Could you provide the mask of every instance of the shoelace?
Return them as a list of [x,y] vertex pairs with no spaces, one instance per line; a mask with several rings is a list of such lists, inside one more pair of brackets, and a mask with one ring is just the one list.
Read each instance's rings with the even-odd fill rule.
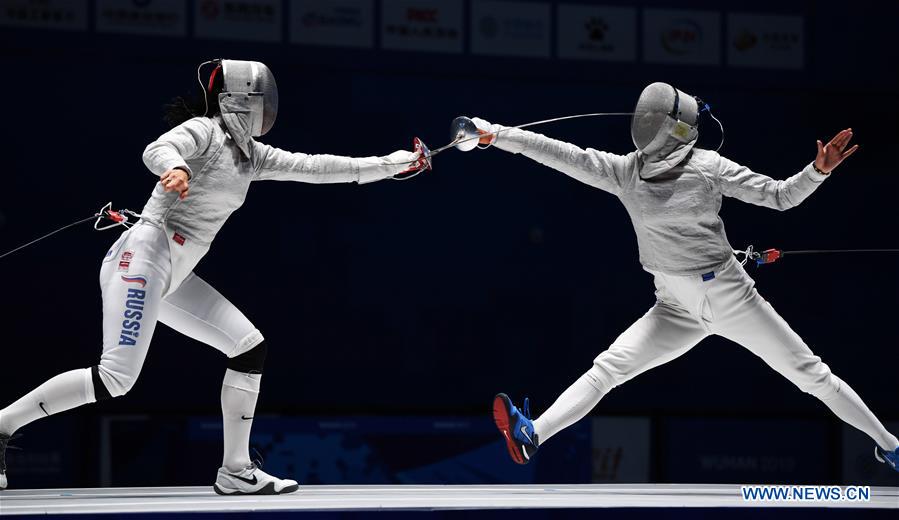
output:
[[[529,398],[525,397],[522,406],[520,414],[530,421],[532,420],[529,403]],[[538,444],[538,441],[533,440],[537,437],[535,433],[533,438],[528,434],[528,439],[535,448]]]
[[252,458],[250,464],[245,468],[248,470],[262,469],[264,463],[264,459],[260,452],[254,447],[251,448],[256,456],[253,460]]

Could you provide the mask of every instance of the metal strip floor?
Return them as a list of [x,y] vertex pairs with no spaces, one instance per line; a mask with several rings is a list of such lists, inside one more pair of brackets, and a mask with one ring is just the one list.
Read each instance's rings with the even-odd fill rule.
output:
[[739,485],[671,484],[615,484],[611,485],[525,485],[327,486],[304,486],[296,493],[279,496],[222,497],[215,494],[210,486],[196,487],[65,489],[9,490],[0,492],[0,515],[160,512],[308,511],[423,510],[551,508],[690,507],[823,507],[899,509],[899,487],[872,487],[870,502],[803,502],[783,501],[777,502],[743,501]]

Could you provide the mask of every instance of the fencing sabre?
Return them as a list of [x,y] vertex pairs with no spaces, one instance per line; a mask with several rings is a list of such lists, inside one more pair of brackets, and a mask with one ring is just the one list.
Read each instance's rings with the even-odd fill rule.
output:
[[[418,137],[414,138],[413,143],[414,151],[420,154],[418,161],[413,163],[411,168],[402,173],[407,175],[393,178],[397,180],[407,180],[427,170],[431,170],[433,157],[444,151],[454,147],[462,151],[469,151],[477,147],[480,139],[497,135],[508,130],[525,128],[560,121],[581,118],[608,116],[633,116],[633,112],[603,112],[572,115],[536,121],[500,129],[494,132],[479,133],[475,124],[470,118],[463,116],[455,118],[451,124],[450,132],[451,142],[441,147],[432,150]],[[479,148],[487,148],[491,145],[487,145]]]

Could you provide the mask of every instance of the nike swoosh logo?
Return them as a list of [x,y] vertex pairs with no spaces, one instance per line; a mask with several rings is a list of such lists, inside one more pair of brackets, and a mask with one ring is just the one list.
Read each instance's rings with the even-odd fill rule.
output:
[[39,402],[39,406],[45,414],[47,416],[51,415],[46,411],[46,410],[44,406],[44,402]]
[[247,417],[242,415],[241,418],[243,420],[251,420],[253,419],[252,415],[251,417]]
[[532,439],[528,434],[525,426],[521,426],[520,430],[521,432],[527,439],[531,444],[535,444],[534,443]]
[[252,485],[256,485],[258,481],[256,476],[254,474],[252,479],[249,479],[245,478],[235,475],[230,475],[233,477],[248,484]]

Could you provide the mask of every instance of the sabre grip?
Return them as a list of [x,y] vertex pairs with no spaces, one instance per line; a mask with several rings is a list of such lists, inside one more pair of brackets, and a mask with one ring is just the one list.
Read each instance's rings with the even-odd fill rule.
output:
[[424,171],[432,170],[431,152],[421,139],[415,137],[413,141],[413,151],[418,153],[419,157],[417,161],[411,164],[409,168],[401,172],[393,178],[395,179],[404,180],[413,177]]

